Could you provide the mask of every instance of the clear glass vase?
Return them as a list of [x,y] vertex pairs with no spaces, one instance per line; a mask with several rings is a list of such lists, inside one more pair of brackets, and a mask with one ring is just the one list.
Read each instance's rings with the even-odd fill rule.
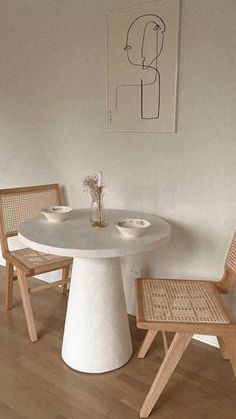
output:
[[93,227],[104,227],[106,226],[104,212],[103,197],[103,193],[100,193],[97,199],[93,198],[91,203],[90,212],[90,221]]

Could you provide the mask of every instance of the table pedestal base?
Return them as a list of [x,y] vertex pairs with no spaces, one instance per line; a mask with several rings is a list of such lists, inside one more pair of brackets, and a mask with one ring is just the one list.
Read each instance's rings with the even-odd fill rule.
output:
[[82,258],[74,258],[65,327],[62,350],[62,357],[66,364],[77,371],[92,373],[100,373],[117,369],[126,363],[132,355],[132,346],[129,327],[119,258],[102,258],[98,259]]

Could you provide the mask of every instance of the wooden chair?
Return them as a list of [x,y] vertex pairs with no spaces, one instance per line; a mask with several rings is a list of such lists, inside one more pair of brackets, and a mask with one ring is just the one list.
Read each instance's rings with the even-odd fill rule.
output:
[[136,280],[137,302],[137,328],[146,329],[147,333],[138,355],[139,358],[144,358],[158,331],[175,332],[174,338],[171,344],[140,411],[140,417],[144,418],[148,417],[170,378],[177,365],[189,344],[194,333],[199,334],[213,335],[217,336],[224,359],[229,359],[236,377],[236,320],[227,308],[222,293],[229,293],[236,278],[236,232],[235,234],[226,259],[223,278],[217,282],[194,280],[180,280],[140,278]]
[[[59,184],[46,185],[5,189],[0,189],[0,226],[2,253],[6,261],[7,275],[6,300],[6,310],[12,309],[13,291],[13,281],[18,278],[18,282],[27,324],[29,335],[32,342],[37,341],[37,335],[30,298],[30,294],[41,290],[60,285],[62,286],[62,292],[66,293],[72,259],[67,257],[63,257],[37,252],[29,248],[10,251],[8,245],[8,238],[17,235],[20,223],[39,214],[42,208],[60,204],[59,192]],[[27,285],[27,277],[29,277],[56,270],[62,269],[62,280],[51,283],[44,283],[43,285],[30,289]],[[14,266],[17,270],[15,275]]]

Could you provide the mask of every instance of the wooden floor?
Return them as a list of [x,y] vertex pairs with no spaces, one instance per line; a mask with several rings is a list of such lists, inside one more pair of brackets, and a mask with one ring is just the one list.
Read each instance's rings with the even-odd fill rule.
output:
[[[139,418],[139,411],[163,358],[163,349],[159,335],[145,360],[138,360],[136,354],[144,335],[143,331],[135,329],[135,318],[130,317],[130,324],[134,348],[134,355],[130,362],[120,369],[109,373],[94,375],[75,372],[64,364],[60,355],[64,321],[66,308],[66,298],[55,289],[33,295],[33,306],[40,339],[35,343],[29,342],[22,308],[19,297],[17,284],[15,282],[15,307],[11,312],[5,312],[3,305],[4,300],[5,268],[0,268],[0,419],[135,419]],[[236,381],[229,363],[222,360],[219,350],[196,341],[192,341],[181,362],[150,416],[151,419],[236,419]]]

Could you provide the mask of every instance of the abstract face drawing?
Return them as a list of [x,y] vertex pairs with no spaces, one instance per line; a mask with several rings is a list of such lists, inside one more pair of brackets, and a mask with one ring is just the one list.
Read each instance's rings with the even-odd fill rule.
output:
[[165,24],[162,18],[157,15],[151,14],[146,14],[138,17],[131,23],[127,31],[125,45],[124,49],[126,53],[128,62],[137,68],[134,75],[135,84],[123,84],[116,87],[116,110],[118,107],[118,94],[120,88],[127,88],[135,86],[136,88],[140,89],[140,119],[158,119],[160,115],[161,89],[161,80],[160,73],[158,69],[158,60],[163,49],[164,41],[164,35],[166,28]]

